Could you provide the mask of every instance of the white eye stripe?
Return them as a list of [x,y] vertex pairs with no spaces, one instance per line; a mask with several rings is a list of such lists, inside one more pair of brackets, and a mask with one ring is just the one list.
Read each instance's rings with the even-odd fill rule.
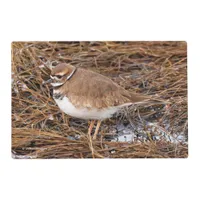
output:
[[59,80],[61,79],[55,76],[51,76],[50,74],[50,78],[52,79]]

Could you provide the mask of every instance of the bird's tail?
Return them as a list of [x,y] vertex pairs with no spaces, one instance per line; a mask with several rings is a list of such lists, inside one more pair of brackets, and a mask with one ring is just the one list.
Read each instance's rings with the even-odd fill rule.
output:
[[135,104],[153,104],[151,105],[158,104],[162,104],[166,105],[171,103],[170,102],[166,100],[161,99],[158,97],[153,96],[149,95],[147,96],[135,94],[132,94],[131,97],[132,102]]

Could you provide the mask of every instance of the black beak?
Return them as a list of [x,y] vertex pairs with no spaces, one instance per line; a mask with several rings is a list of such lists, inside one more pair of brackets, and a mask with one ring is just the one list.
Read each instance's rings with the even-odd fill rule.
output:
[[51,78],[49,79],[48,80],[43,82],[42,85],[44,85],[48,84],[52,82],[52,79]]

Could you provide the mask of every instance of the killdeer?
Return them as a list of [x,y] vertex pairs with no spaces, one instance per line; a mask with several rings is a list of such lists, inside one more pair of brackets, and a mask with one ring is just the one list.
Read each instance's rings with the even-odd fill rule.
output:
[[124,89],[107,77],[89,70],[78,68],[69,64],[61,63],[51,69],[51,83],[53,87],[53,97],[55,101],[61,110],[65,113],[73,117],[82,119],[91,120],[90,125],[88,129],[88,133],[90,136],[96,120],[98,122],[92,139],[96,139],[99,129],[101,123],[103,119],[109,118],[120,109],[123,107],[131,105],[137,102],[143,101],[147,98],[128,91]]

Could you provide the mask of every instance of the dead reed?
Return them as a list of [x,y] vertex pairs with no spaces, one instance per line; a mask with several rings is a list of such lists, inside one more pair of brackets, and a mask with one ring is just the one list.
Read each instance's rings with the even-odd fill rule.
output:
[[[188,129],[187,106],[187,51],[185,42],[12,42],[12,146],[13,156],[18,158],[88,158],[92,157],[99,158],[127,158],[148,157],[152,158],[187,157],[187,141],[175,143],[163,140],[157,141],[152,140],[153,135],[160,130],[168,135],[175,136],[183,135],[187,138]],[[128,90],[166,100],[170,103],[169,105],[151,104],[130,108],[129,112],[125,114],[127,121],[131,123],[142,126],[148,137],[149,141],[139,142],[113,142],[102,139],[92,142],[92,151],[90,142],[87,136],[87,123],[84,121],[78,121],[62,113],[56,105],[51,96],[51,88],[41,83],[49,78],[49,70],[45,64],[48,61],[67,62],[79,67],[88,68],[104,75],[108,76],[123,87]],[[115,124],[117,117],[110,120],[105,121],[106,125]],[[156,125],[150,126],[145,122],[156,122]],[[69,137],[78,137],[79,139],[70,140]],[[74,126],[69,125],[70,122]]]

